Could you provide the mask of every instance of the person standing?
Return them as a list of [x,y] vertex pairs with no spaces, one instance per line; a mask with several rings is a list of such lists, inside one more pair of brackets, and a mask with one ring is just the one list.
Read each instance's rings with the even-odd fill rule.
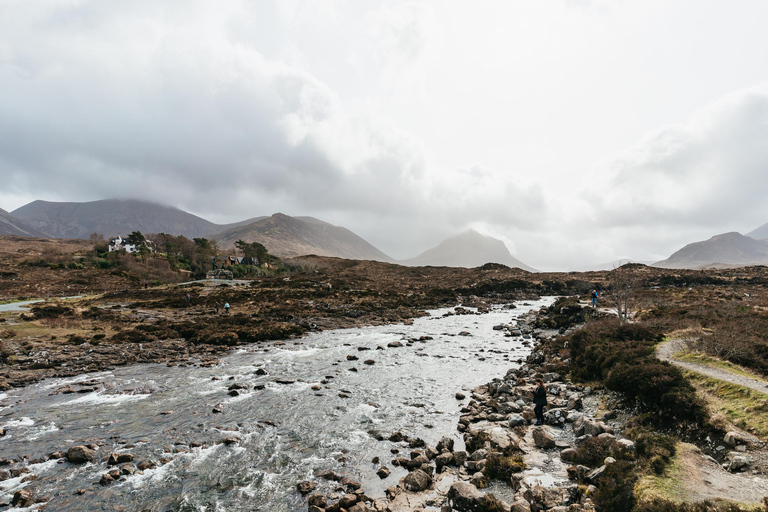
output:
[[224,306],[224,313],[227,314],[228,314],[230,310],[230,306],[228,302],[226,302]]
[[597,306],[597,300],[598,294],[596,290],[592,290],[591,294],[592,306],[596,308]]
[[536,421],[535,425],[544,425],[544,419],[543,410],[547,403],[547,399],[546,397],[547,391],[542,379],[536,379],[535,382],[536,386],[533,391],[533,398],[535,406],[534,408],[534,412],[536,416]]

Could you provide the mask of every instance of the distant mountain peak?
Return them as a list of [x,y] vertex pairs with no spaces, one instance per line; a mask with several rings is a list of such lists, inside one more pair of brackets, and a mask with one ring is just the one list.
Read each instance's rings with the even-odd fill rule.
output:
[[520,268],[529,271],[536,271],[512,256],[503,241],[478,232],[473,229],[467,229],[454,236],[448,238],[435,247],[424,252],[414,258],[402,261],[403,264],[413,266],[440,266],[473,268],[482,266],[487,263],[499,263],[511,267]]
[[768,243],[741,234],[737,232],[729,232],[716,235],[707,240],[689,244],[674,253],[667,259],[654,264],[654,266],[669,268],[697,268],[716,265],[735,266],[743,266],[759,264],[768,264]]

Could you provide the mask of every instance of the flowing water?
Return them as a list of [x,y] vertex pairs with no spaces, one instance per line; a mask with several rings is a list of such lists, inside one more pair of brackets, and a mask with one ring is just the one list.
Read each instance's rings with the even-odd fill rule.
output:
[[[306,501],[294,490],[297,482],[312,478],[315,471],[329,469],[361,481],[369,496],[383,496],[385,487],[396,483],[406,472],[389,464],[395,444],[381,439],[398,430],[423,439],[432,446],[444,435],[451,435],[462,446],[456,427],[461,403],[453,395],[502,376],[530,352],[520,337],[508,337],[491,327],[501,323],[513,323],[518,316],[552,302],[548,297],[510,309],[494,308],[489,314],[443,316],[448,310],[434,311],[410,325],[395,325],[320,332],[298,340],[250,346],[226,355],[217,367],[138,365],[67,379],[51,379],[26,388],[0,393],[0,424],[8,433],[0,439],[0,457],[31,461],[77,444],[100,443],[99,462],[80,465],[55,460],[26,464],[35,481],[22,482],[29,473],[0,482],[0,503],[9,502],[14,492],[26,486],[48,499],[47,510],[66,511],[116,510],[175,511],[292,511],[306,508]],[[97,483],[108,468],[103,460],[113,451],[132,453],[137,461],[171,459],[166,463],[103,487]],[[393,472],[389,478],[380,481],[371,459],[378,456]],[[245,386],[237,397],[228,395],[228,387],[235,383]],[[220,443],[229,436],[239,438],[236,444]],[[405,344],[398,348],[386,347],[393,340]],[[432,337],[406,345],[408,338]],[[81,392],[62,394],[65,387]],[[212,412],[218,404],[223,412]]]

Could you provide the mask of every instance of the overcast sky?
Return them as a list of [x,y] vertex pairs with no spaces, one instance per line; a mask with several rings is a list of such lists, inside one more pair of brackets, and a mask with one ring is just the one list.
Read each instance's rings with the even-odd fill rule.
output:
[[640,260],[661,260],[685,244],[728,231],[749,232],[768,221],[768,1],[710,0],[341,1],[308,1],[0,0],[0,208],[11,211],[32,200],[85,201],[116,197],[145,199],[172,205],[220,223],[279,212],[313,216],[350,229],[395,258],[411,257],[468,227],[503,240],[515,256],[534,268],[563,270],[629,257]]

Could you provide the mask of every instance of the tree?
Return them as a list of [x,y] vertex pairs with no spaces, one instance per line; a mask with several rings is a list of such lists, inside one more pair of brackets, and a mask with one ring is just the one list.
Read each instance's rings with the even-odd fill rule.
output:
[[100,233],[96,232],[92,232],[94,233],[91,233],[89,239],[94,242],[103,241],[104,239],[104,235]]
[[610,293],[616,307],[617,315],[621,324],[627,323],[632,314],[631,310],[634,308],[635,290],[637,283],[636,278],[631,269],[631,263],[611,270],[610,289]]

